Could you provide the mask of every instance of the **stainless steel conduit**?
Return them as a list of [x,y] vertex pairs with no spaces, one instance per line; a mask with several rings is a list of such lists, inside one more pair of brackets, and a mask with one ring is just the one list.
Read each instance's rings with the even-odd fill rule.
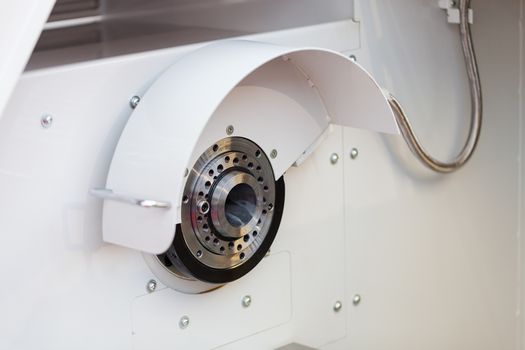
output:
[[449,173],[458,169],[466,163],[472,155],[478,142],[482,123],[482,97],[481,86],[475,53],[472,40],[468,16],[470,4],[470,0],[459,0],[460,22],[460,39],[468,77],[471,99],[471,120],[468,137],[460,153],[452,160],[448,162],[443,162],[438,160],[433,157],[423,148],[398,100],[392,95],[389,96],[389,102],[394,112],[398,126],[406,142],[413,153],[425,166],[437,172],[444,173]]

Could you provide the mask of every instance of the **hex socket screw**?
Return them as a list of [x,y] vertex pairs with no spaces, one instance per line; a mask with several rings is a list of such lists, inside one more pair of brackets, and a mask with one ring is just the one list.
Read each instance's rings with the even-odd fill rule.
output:
[[157,284],[156,280],[152,279],[147,283],[146,288],[149,293],[150,293],[154,292],[157,286]]
[[185,329],[189,326],[190,322],[190,320],[188,316],[184,315],[185,316],[182,316],[179,322],[179,328],[181,329]]
[[350,152],[350,158],[354,160],[355,159],[358,157],[359,153],[358,149],[356,148],[352,148]]
[[334,312],[336,312],[336,313],[341,311],[342,307],[342,302],[338,300],[334,303],[333,308]]
[[53,116],[48,114],[41,116],[41,126],[46,129],[51,127],[51,126],[53,122]]
[[330,160],[331,164],[335,165],[338,161],[339,159],[339,155],[336,153],[332,153],[330,157]]
[[250,306],[252,301],[252,299],[250,295],[247,295],[242,298],[242,306],[246,308]]

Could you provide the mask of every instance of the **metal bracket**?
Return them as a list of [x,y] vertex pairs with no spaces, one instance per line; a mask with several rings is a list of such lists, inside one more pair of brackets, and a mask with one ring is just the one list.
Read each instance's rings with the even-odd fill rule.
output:
[[[447,12],[447,20],[449,23],[458,24],[460,23],[460,12],[458,7],[457,6],[457,0],[438,0],[438,6],[442,9],[446,10]],[[469,8],[468,13],[468,20],[469,24],[473,24],[473,10]]]
[[171,209],[171,203],[166,201],[162,201],[149,199],[142,199],[120,194],[114,192],[110,189],[94,188],[89,191],[92,196],[106,200],[111,200],[130,204],[140,206],[144,208],[148,208]]

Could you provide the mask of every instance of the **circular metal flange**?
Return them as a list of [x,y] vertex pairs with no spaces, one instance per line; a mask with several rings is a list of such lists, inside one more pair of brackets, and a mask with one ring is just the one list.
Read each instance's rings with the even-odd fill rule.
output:
[[[241,277],[257,265],[269,249],[279,226],[284,205],[284,179],[275,180],[270,161],[262,149],[250,140],[239,137],[229,137],[219,141],[207,149],[199,158],[188,174],[181,203],[181,224],[177,226],[174,242],[167,252],[155,257],[173,276],[188,281],[200,281],[199,291],[208,290]],[[196,292],[194,287],[184,287],[182,291]]]

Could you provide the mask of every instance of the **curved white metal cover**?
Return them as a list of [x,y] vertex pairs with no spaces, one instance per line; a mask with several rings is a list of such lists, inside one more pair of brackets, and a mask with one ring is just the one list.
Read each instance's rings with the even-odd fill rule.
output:
[[331,123],[389,133],[398,133],[398,129],[387,101],[380,88],[369,74],[357,64],[336,52],[313,48],[290,48],[250,41],[231,40],[219,42],[194,51],[180,58],[153,83],[131,116],[121,136],[112,161],[106,186],[115,193],[137,198],[161,200],[172,204],[170,209],[150,208],[105,199],[103,217],[103,233],[105,241],[155,254],[166,251],[173,239],[176,225],[180,220],[180,205],[186,169],[190,169],[203,150],[227,135],[225,130],[228,125],[234,125],[234,136],[246,137],[254,141],[268,154],[275,148],[279,155],[271,161],[277,179],[315,143]]

